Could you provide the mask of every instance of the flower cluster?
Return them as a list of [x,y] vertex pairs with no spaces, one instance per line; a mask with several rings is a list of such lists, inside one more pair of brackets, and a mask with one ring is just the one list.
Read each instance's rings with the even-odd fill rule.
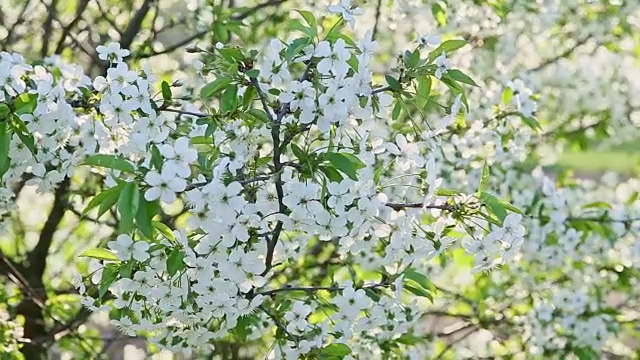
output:
[[[306,356],[378,359],[409,354],[415,358],[436,357],[422,328],[432,306],[420,300],[432,298],[436,287],[430,281],[449,281],[462,270],[448,262],[460,249],[468,255],[472,274],[499,268],[490,281],[479,280],[468,290],[442,291],[478,314],[477,328],[502,322],[506,308],[516,320],[509,324],[527,337],[522,348],[533,355],[568,349],[599,349],[611,339],[619,313],[603,297],[603,288],[634,294],[633,270],[640,261],[638,233],[638,181],[610,181],[597,192],[592,182],[565,183],[553,181],[538,168],[531,169],[531,155],[540,144],[538,119],[539,109],[536,79],[522,74],[491,74],[481,92],[466,89],[476,83],[454,65],[463,61],[456,52],[467,42],[438,36],[420,36],[380,83],[372,70],[378,45],[371,30],[355,41],[342,29],[346,23],[353,29],[360,10],[347,0],[328,8],[340,20],[327,32],[321,32],[313,14],[301,11],[297,30],[306,36],[289,41],[270,39],[264,51],[249,51],[220,43],[208,49],[191,48],[203,56],[196,69],[203,86],[190,104],[171,93],[180,83],[160,82],[148,67],[138,71],[124,62],[131,53],[116,43],[97,47],[98,57],[109,65],[104,76],[88,79],[79,67],[52,58],[37,66],[28,65],[19,54],[0,53],[0,141],[0,204],[0,220],[9,223],[18,187],[34,184],[41,193],[72,187],[75,194],[94,193],[82,214],[108,214],[115,225],[105,247],[84,253],[93,259],[89,285],[75,278],[84,305],[94,311],[109,310],[114,324],[126,335],[143,333],[159,346],[177,351],[207,351],[228,338],[263,346],[266,358],[295,359]],[[497,28],[500,18],[460,3],[460,18],[483,18],[476,36]],[[547,104],[560,103],[570,96],[550,92]],[[98,191],[76,184],[78,179],[95,181]],[[481,307],[469,301],[466,292],[484,298]]]

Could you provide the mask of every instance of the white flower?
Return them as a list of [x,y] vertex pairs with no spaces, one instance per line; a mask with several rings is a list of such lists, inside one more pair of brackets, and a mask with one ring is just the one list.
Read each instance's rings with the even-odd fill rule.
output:
[[123,58],[129,55],[130,51],[125,49],[121,49],[120,44],[115,42],[110,42],[106,47],[102,45],[97,46],[98,57],[102,60],[108,60],[112,62],[122,62]]
[[496,230],[496,232],[505,242],[512,243],[516,239],[523,237],[525,233],[525,228],[520,223],[522,219],[522,215],[516,213],[512,213],[505,218],[503,222],[503,228]]
[[138,261],[142,262],[147,260],[151,256],[148,254],[149,244],[144,241],[140,241],[134,242],[130,236],[125,234],[120,234],[116,239],[116,241],[112,241],[108,243],[109,248],[115,251],[119,259],[124,260],[128,260],[132,258]]
[[317,70],[322,74],[328,74],[332,71],[336,76],[341,77],[345,76],[348,72],[349,66],[346,62],[350,59],[351,55],[346,46],[344,39],[338,39],[332,47],[330,45],[328,41],[321,42],[316,46],[315,56],[324,58],[317,64]]
[[444,51],[443,50],[442,54],[435,59],[435,63],[437,68],[435,74],[436,78],[441,79],[442,75],[446,73],[450,69],[451,65],[450,61],[448,60]]
[[168,204],[173,203],[177,198],[176,193],[186,190],[187,182],[183,179],[175,176],[175,171],[167,171],[163,170],[161,174],[155,171],[149,171],[145,177],[145,181],[151,186],[145,193],[145,199],[151,201],[159,199]]
[[186,178],[190,176],[191,173],[190,164],[197,160],[198,155],[196,150],[189,147],[189,138],[185,137],[178,138],[173,145],[163,144],[159,149],[162,155],[167,159],[163,166],[163,172],[167,172],[169,174],[174,174],[182,178]]
[[351,3],[351,0],[342,0],[339,5],[332,5],[328,7],[329,12],[333,13],[337,13],[341,14],[343,18],[350,26],[353,30],[355,27],[355,16],[362,15],[363,11],[361,8],[353,6]]
[[418,42],[423,45],[426,46],[433,46],[431,47],[439,46],[441,43],[441,36],[436,34],[437,35],[419,35],[418,38]]

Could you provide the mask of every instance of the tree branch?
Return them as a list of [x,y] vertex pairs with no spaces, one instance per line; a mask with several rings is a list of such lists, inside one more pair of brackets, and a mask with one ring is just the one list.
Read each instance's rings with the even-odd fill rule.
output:
[[[328,291],[333,292],[340,291],[346,288],[344,287],[335,286],[333,287],[327,287],[319,286],[315,287],[293,286],[286,286],[284,287],[265,291],[256,293],[256,295],[270,296],[274,294],[282,292],[295,291],[311,292],[322,291]],[[382,282],[356,287],[356,289],[373,289],[385,286],[389,284],[385,281]]]
[[415,208],[434,209],[438,209],[444,211],[453,211],[454,209],[453,205],[445,204],[440,205],[430,204],[419,203],[386,203],[385,205],[392,208],[393,210],[398,211],[407,208]]
[[52,30],[53,19],[56,18],[57,12],[57,8],[56,10],[58,0],[51,0],[50,4],[47,8],[48,11],[44,26],[43,27],[43,32],[41,54],[42,58],[46,57],[48,52],[49,46],[49,41],[51,36]]
[[151,3],[155,0],[145,0],[138,10],[137,10],[124,32],[120,40],[121,47],[125,49],[129,49],[135,37],[139,33],[143,21],[149,11],[151,7]]
[[69,35],[71,30],[77,23],[82,17],[82,15],[86,9],[88,5],[90,0],[81,0],[76,11],[76,14],[74,18],[70,23],[63,27],[63,30],[54,52],[56,54],[61,54],[65,47],[64,45],[65,41]]
[[53,239],[54,234],[64,215],[67,200],[66,198],[70,183],[70,179],[66,178],[58,187],[55,192],[53,206],[51,210],[42,230],[37,245],[27,254],[28,268],[34,277],[41,278],[44,272],[49,249]]
[[589,41],[591,37],[590,35],[578,41],[574,45],[558,55],[548,59],[544,61],[535,67],[527,71],[529,72],[536,72],[541,70],[563,58],[570,56],[576,49],[584,44]]

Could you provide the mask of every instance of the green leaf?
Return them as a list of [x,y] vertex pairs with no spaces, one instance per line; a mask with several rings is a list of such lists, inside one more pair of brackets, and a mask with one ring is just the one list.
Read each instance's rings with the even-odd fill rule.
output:
[[293,153],[296,157],[302,161],[306,160],[308,156],[307,155],[297,144],[291,143],[290,146]]
[[528,125],[531,129],[536,130],[541,129],[541,127],[539,123],[535,118],[526,116],[524,114],[520,114],[520,117],[526,125]]
[[118,201],[118,210],[120,214],[119,231],[123,233],[129,232],[134,227],[134,219],[139,207],[140,194],[139,189],[137,184],[133,182],[127,182],[120,193]]
[[385,75],[385,79],[393,91],[401,91],[401,85],[397,79],[390,75]]
[[23,144],[29,149],[31,153],[35,156],[36,152],[35,141],[33,136],[29,131],[26,125],[20,118],[18,115],[13,115],[13,124],[15,129],[15,133],[17,134]]
[[238,88],[236,84],[231,84],[233,85],[228,86],[222,95],[220,107],[221,111],[225,113],[229,113],[235,111],[237,108],[237,104],[238,100],[237,96]]
[[[242,105],[243,109],[248,109],[255,98],[256,98],[257,92],[256,88],[252,86],[246,88],[244,95],[243,93],[243,98]],[[247,72],[248,76],[249,72]]]
[[314,37],[316,32],[317,34],[317,26],[318,28],[317,21],[314,15],[310,11],[302,10],[294,10],[297,12],[301,15],[314,33]]
[[89,249],[81,253],[78,257],[87,257],[99,260],[111,261],[120,262],[119,258],[113,253],[109,250],[102,248],[95,248],[93,249]]
[[444,188],[440,188],[436,190],[435,194],[439,196],[452,196],[456,195],[461,194],[461,192],[457,190]]
[[429,100],[429,96],[431,91],[432,81],[430,76],[425,76],[418,79],[418,84],[416,100],[416,105],[421,111],[426,105]]
[[119,272],[118,267],[112,264],[108,264],[103,268],[102,273],[102,277],[100,282],[99,291],[99,299],[102,299],[108,290],[109,286],[116,280]]
[[439,2],[436,2],[431,5],[432,14],[440,27],[445,26],[447,23],[447,17],[444,8]]
[[329,152],[324,154],[324,158],[330,162],[335,168],[345,174],[353,180],[357,180],[357,170],[367,166],[356,156],[352,154],[344,153],[339,153]]
[[524,212],[515,206],[507,202],[503,201],[501,201],[501,204],[508,210],[521,215],[525,215]]
[[296,57],[306,46],[310,44],[310,39],[308,38],[300,38],[293,40],[287,47],[285,54],[285,59],[286,61],[290,61]]
[[512,89],[508,87],[506,88],[505,88],[502,94],[502,101],[504,105],[508,105],[510,104],[514,94],[513,89]]
[[171,229],[166,225],[162,223],[157,221],[153,221],[152,224],[154,228],[164,236],[164,237],[173,242],[176,242],[175,237]]
[[580,348],[575,348],[574,347],[573,352],[579,359],[580,360],[596,360],[600,359],[600,357],[593,349],[586,347],[582,347]]
[[611,209],[611,205],[605,202],[599,201],[595,201],[597,202],[592,202],[587,204],[582,207],[586,209],[589,208],[600,208]]
[[432,61],[443,53],[448,53],[460,49],[468,43],[464,40],[449,40],[443,42],[440,46],[431,52],[429,54],[428,58],[430,62]]
[[319,166],[319,170],[324,173],[331,182],[340,182],[344,179],[342,175],[333,167],[321,166]]
[[171,277],[172,276],[175,275],[178,271],[184,268],[184,264],[183,260],[185,256],[185,254],[182,250],[174,249],[169,255],[167,259],[167,271]]
[[107,190],[103,191],[97,195],[93,198],[82,212],[82,216],[85,216],[89,211],[98,206],[100,206],[99,212],[97,218],[99,218],[118,201],[121,192],[125,184],[120,184],[116,186]]
[[402,108],[402,106],[400,101],[396,101],[392,111],[392,120],[397,120],[401,112]]
[[484,192],[480,194],[480,199],[490,210],[499,220],[500,224],[502,224],[507,215],[506,207],[504,205],[499,199],[492,195]]
[[167,81],[163,81],[161,85],[161,88],[163,99],[166,102],[170,102],[172,99],[172,92],[169,84]]
[[155,144],[151,146],[151,155],[152,155],[150,163],[152,166],[156,168],[156,170],[160,171],[162,167],[163,163],[163,158],[157,146]]
[[406,290],[417,296],[424,297],[430,300],[431,301],[433,301],[433,295],[428,291],[427,290],[417,286],[412,282],[408,281],[403,285]]
[[135,216],[137,227],[144,236],[149,239],[153,239],[153,230],[152,219],[157,213],[159,209],[159,205],[157,201],[151,202],[147,201],[144,197],[144,193],[140,192],[139,195],[139,204],[138,209]]
[[436,290],[435,286],[431,283],[425,275],[419,273],[414,270],[409,268],[403,272],[404,276],[404,285],[405,289],[418,296],[426,297],[431,301],[433,301],[433,294]]
[[217,49],[218,52],[223,58],[231,63],[235,63],[243,61],[245,58],[244,54],[237,48],[224,48],[220,49]]
[[478,86],[474,81],[473,79],[472,79],[461,71],[456,69],[451,69],[447,71],[446,75],[447,75],[451,78],[459,82],[474,86]]
[[420,61],[420,51],[421,50],[417,49],[412,52],[407,51],[405,55],[405,63],[407,68],[413,68],[417,67]]
[[11,131],[7,125],[7,121],[0,121],[0,179],[8,169],[10,164],[8,154],[9,154],[9,150],[11,139]]
[[477,194],[483,193],[486,189],[488,185],[489,180],[490,170],[487,162],[485,160],[485,163],[483,167],[482,173],[479,186],[477,192]]
[[229,32],[224,23],[220,21],[214,21],[213,31],[216,42],[218,41],[223,43],[227,43],[229,40]]
[[247,77],[252,78],[257,78],[260,74],[260,70],[254,68],[247,71],[246,72]]
[[203,87],[200,91],[200,96],[202,99],[206,99],[210,98],[220,92],[228,86],[232,82],[231,78],[225,77],[221,77],[209,83]]
[[119,273],[122,279],[123,278],[131,278],[133,273],[133,264],[132,260],[127,262],[121,263],[121,265],[119,269]]
[[115,155],[99,154],[95,154],[86,157],[83,163],[85,165],[104,167],[118,170],[126,172],[135,172],[135,167],[131,163],[124,159]]
[[20,115],[33,113],[36,107],[37,103],[37,99],[38,95],[36,94],[22,93],[16,100],[14,105],[15,111],[13,112],[17,115]]
[[269,123],[270,122],[269,118],[267,114],[264,110],[254,108],[247,111],[247,114],[261,122],[265,123]]
[[345,357],[351,353],[351,349],[347,345],[340,343],[333,343],[322,348],[320,354],[325,357],[336,357],[341,359]]
[[11,110],[7,104],[1,103],[0,106],[0,121],[6,119],[9,114]]
[[297,31],[301,32],[305,34],[310,38],[314,38],[317,33],[317,28],[315,29],[312,28],[304,25],[299,21],[295,19],[289,22],[289,30],[293,31]]

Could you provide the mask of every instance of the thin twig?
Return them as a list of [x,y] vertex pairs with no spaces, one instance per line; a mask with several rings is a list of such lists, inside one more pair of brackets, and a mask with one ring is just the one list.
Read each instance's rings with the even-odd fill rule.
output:
[[[318,286],[314,287],[312,286],[308,287],[300,286],[286,286],[281,288],[269,290],[261,292],[257,292],[256,295],[270,296],[276,293],[294,291],[312,292],[321,291],[331,291],[329,292],[341,291],[345,289],[345,287],[336,286],[330,287]],[[358,287],[355,289],[372,289],[388,285],[388,283],[383,281],[378,283],[370,284]]]
[[439,205],[431,204],[427,204],[415,202],[416,203],[386,203],[385,205],[397,211],[407,208],[413,208],[434,209],[438,209],[444,211],[453,211],[454,209],[452,205],[446,204]]

